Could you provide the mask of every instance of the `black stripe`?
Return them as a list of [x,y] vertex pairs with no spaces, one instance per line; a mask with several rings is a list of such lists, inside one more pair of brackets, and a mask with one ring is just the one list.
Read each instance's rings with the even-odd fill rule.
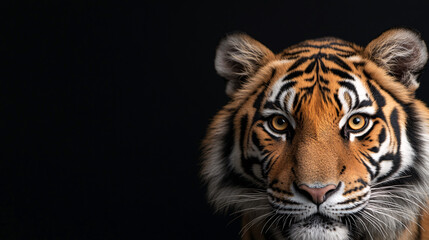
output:
[[281,110],[281,106],[277,104],[279,104],[278,100],[277,102],[270,102],[268,101],[265,103],[263,108],[265,109],[280,110]]
[[366,82],[368,83],[370,90],[379,108],[381,108],[385,106],[386,105],[386,101],[384,97],[371,82],[371,81]]
[[342,60],[338,57],[334,55],[330,54],[329,54],[326,59],[327,60],[334,62],[336,64],[342,68],[348,71],[349,71],[353,70]]
[[314,70],[315,64],[316,64],[316,60],[314,61],[312,61],[307,67],[304,71],[306,72],[304,73],[309,73]]
[[377,147],[373,147],[369,149],[368,150],[375,153],[379,152],[379,148]]
[[269,82],[271,82],[275,75],[277,71],[275,67],[272,67],[272,71],[271,74],[270,79],[267,83],[266,86],[270,85],[269,84]]
[[344,81],[340,81],[339,83],[342,87],[346,87],[347,89],[352,91],[356,96],[358,96],[357,91],[354,85],[348,82]]
[[355,52],[354,51],[350,51],[334,47],[331,47],[331,49],[333,49],[337,51],[339,51],[343,53],[342,55],[345,56],[351,56],[355,55]]
[[294,98],[293,104],[292,105],[292,109],[295,108],[296,105],[299,99],[299,96],[296,96],[300,93],[297,93]]
[[368,100],[362,100],[364,101],[360,102],[356,108],[361,108],[365,107],[372,106],[372,101]]
[[323,61],[318,61],[320,62],[319,65],[320,69],[322,69],[323,73],[327,73],[329,70],[330,69],[326,67]]
[[280,100],[279,98],[281,95],[283,93],[288,90],[288,89],[293,87],[295,86],[297,82],[296,81],[293,81],[289,82],[281,87],[280,91],[279,92],[275,98],[277,102],[278,101]]
[[[349,202],[354,202],[359,201],[363,198],[365,198],[367,196],[368,192],[367,192],[362,195],[358,196],[354,198],[349,199],[339,203],[336,203],[340,205],[351,203]],[[365,187],[360,186],[362,187],[360,187],[355,191],[360,190],[361,190]],[[342,194],[345,195],[349,193],[347,193]]]
[[[363,203],[360,203],[356,205],[354,205],[351,207],[338,209],[338,211],[348,210],[352,210],[355,209],[364,204],[366,204],[366,202],[361,202]],[[337,211],[336,209],[335,211]]]
[[253,188],[257,187],[254,183],[249,180],[236,172],[229,163],[230,161],[230,157],[234,145],[234,141],[235,135],[233,129],[234,124],[234,120],[237,114],[238,110],[237,108],[230,116],[228,120],[228,129],[226,129],[226,133],[223,137],[222,144],[222,161],[220,161],[221,165],[222,172],[223,172],[221,181],[219,186],[240,186],[244,187]]
[[266,162],[265,167],[267,169],[263,169],[263,175],[265,176],[269,175],[268,174],[271,170],[277,161],[278,159],[278,157],[274,159],[274,156],[270,155],[272,156],[268,156],[263,160]]
[[319,77],[319,81],[327,85],[329,84],[329,81],[324,79],[320,74]]
[[239,141],[240,145],[240,149],[243,150],[244,148],[245,136],[244,138],[247,129],[248,121],[248,115],[246,114],[247,115],[243,115],[240,120],[240,136]]
[[334,74],[338,76],[343,79],[355,80],[354,79],[352,76],[345,72],[341,70],[337,69],[335,69],[331,68],[330,71]]
[[325,48],[329,48],[329,45],[315,45],[306,43],[302,43],[297,45],[300,47],[314,48],[318,49]]
[[[296,104],[296,106],[294,108],[295,113],[299,112],[301,107],[302,103],[303,102],[306,95],[304,95],[301,97],[300,95],[299,99],[300,100],[296,102],[299,104]],[[295,98],[298,98],[296,95]]]
[[314,85],[307,87],[303,87],[299,89],[301,90],[306,93],[303,94],[308,95],[312,95],[314,90],[314,88],[316,84],[317,83],[313,84]]
[[[423,180],[420,174],[419,173],[415,168],[416,167],[412,167],[402,172],[396,177],[392,180],[383,182],[384,183],[377,184],[377,187],[384,187],[393,186],[406,185],[410,185],[415,183],[420,182]],[[382,176],[384,177],[378,179],[377,181],[380,182],[384,181],[387,177],[388,176]],[[403,190],[406,191],[406,189]]]
[[259,139],[256,133],[254,131],[252,134],[252,140],[253,144],[257,147],[260,152],[261,152],[265,149],[264,148],[261,144]]
[[348,58],[352,56],[355,56],[357,54],[354,52],[348,52],[344,54],[340,54],[338,53],[337,55],[344,58]]
[[241,163],[241,167],[243,168],[244,172],[251,176],[253,176],[256,180],[257,178],[252,171],[252,167],[254,160],[255,159],[250,159],[246,158],[244,154],[244,150],[245,142],[246,142],[245,135],[248,125],[248,115],[246,114],[241,117],[240,122],[240,127],[239,144],[241,152],[241,159],[240,157]]
[[282,53],[282,57],[289,56],[293,56],[303,53],[309,52],[311,50],[306,49],[302,49],[304,50],[301,50],[293,52],[286,52]]
[[246,174],[253,176],[255,180],[257,180],[261,183],[259,179],[255,175],[253,171],[253,165],[255,164],[259,164],[260,160],[260,159],[252,157],[248,158],[245,157],[243,151],[245,143],[247,139],[245,139],[245,134],[248,127],[248,115],[245,115],[241,117],[240,124],[240,138],[239,140],[241,152],[241,166]]
[[266,90],[268,87],[268,85],[265,85],[264,89],[260,92],[254,102],[253,107],[255,108],[255,112],[252,120],[252,124],[253,124],[258,120],[261,118],[261,114],[260,109],[263,99],[264,100],[266,92]]
[[363,73],[365,77],[369,80],[372,80],[372,76],[365,70],[364,69]]
[[381,156],[380,155],[379,162],[387,161],[390,161],[395,157],[394,154],[390,153],[386,153],[385,155]]
[[365,66],[365,62],[353,62],[353,64],[355,67],[356,68],[362,67]]
[[295,61],[295,62],[292,66],[291,65],[287,71],[288,71],[288,72],[293,70],[300,66],[308,60],[308,58],[304,57],[302,58],[301,58]]
[[285,91],[286,91],[290,88],[291,88],[295,86],[297,82],[295,81],[291,81],[289,82],[281,87],[281,88],[278,95],[275,97],[277,98]]
[[292,80],[291,79],[301,76],[302,74],[303,76],[303,71],[295,71],[285,76],[282,81]]
[[332,49],[341,52],[349,54],[354,54],[355,52],[353,51],[341,49],[337,47],[333,47],[333,45],[349,47],[351,46],[344,45],[340,43],[334,43],[330,42],[332,43],[321,45],[317,45],[306,43],[298,44],[299,47],[304,47],[320,49],[326,48],[328,49]]
[[256,98],[254,103],[253,106],[257,112],[259,110],[263,100],[264,100],[266,88],[268,87],[265,87],[258,95]]
[[277,70],[275,69],[277,68],[272,68],[272,71],[270,79],[267,84],[262,84],[256,89],[258,89],[263,85],[265,85],[264,88],[259,94],[255,100],[253,106],[255,109],[255,114],[252,123],[253,123],[257,120],[260,115],[260,111],[259,111],[263,100],[264,100],[267,88],[269,87],[269,82],[271,82],[275,75]]
[[406,126],[406,130],[407,138],[415,152],[415,159],[414,159],[418,165],[422,164],[422,162],[426,159],[421,159],[422,152],[424,147],[423,145],[423,141],[421,139],[421,131],[418,126],[418,125],[421,121],[417,116],[417,112],[415,108],[414,110],[414,105],[403,105],[404,109],[407,114]]
[[[340,115],[340,109],[336,106],[335,105],[336,115],[338,118]],[[332,101],[331,100],[331,102],[332,102]]]
[[229,127],[226,131],[226,133],[223,138],[223,142],[222,140],[223,145],[222,150],[223,154],[222,158],[225,159],[229,159],[230,154],[231,156],[233,145],[234,147],[234,138],[235,138],[233,129],[234,123],[234,119],[238,111],[238,109],[236,109],[231,115],[229,119],[228,120],[228,127]]
[[389,153],[385,155],[380,157],[379,162],[390,160],[392,161],[392,168],[389,173],[386,174],[379,178],[378,181],[382,181],[385,179],[389,177],[393,174],[398,171],[401,165],[401,155],[400,151],[401,143],[400,126],[399,125],[398,110],[395,108],[392,112],[390,118],[390,123],[394,131],[394,137],[396,137],[397,141],[397,153],[395,154]]
[[374,160],[371,156],[372,155],[370,155],[366,153],[364,153],[360,151],[361,154],[368,160],[371,165],[375,167],[375,172],[373,176],[378,176],[378,175],[380,171],[380,163]]
[[310,78],[304,79],[305,81],[310,82],[314,81],[314,76],[313,76]]
[[374,178],[374,174],[371,170],[369,166],[365,163],[365,161],[361,159],[362,160],[360,160],[362,164],[366,167],[368,173],[370,173],[370,176],[372,180]]
[[[321,92],[328,92],[328,93],[332,90],[329,88],[324,86],[320,86],[319,84],[319,90],[320,88]],[[322,95],[325,97],[326,99],[326,95]]]
[[341,102],[338,97],[338,94],[335,93],[334,96],[334,98],[340,110],[342,109],[342,105]]
[[359,98],[359,96],[356,89],[354,85],[348,82],[342,81],[340,81],[339,84],[343,87],[344,87],[353,92],[356,98],[351,107],[356,105],[356,103],[360,101]]
[[394,131],[394,136],[396,137],[397,141],[397,153],[393,156],[392,167],[392,168],[389,175],[387,176],[391,175],[397,171],[398,171],[401,165],[401,155],[400,151],[401,143],[401,138],[399,122],[398,110],[395,107],[391,114],[390,119],[390,123]]
[[382,142],[383,144],[386,139],[386,131],[384,127],[383,126],[378,136],[378,141],[381,147]]
[[398,110],[395,108],[394,108],[391,114],[390,118],[390,122],[397,140],[398,144],[398,148],[400,147],[401,143],[401,139],[400,130],[399,121]]

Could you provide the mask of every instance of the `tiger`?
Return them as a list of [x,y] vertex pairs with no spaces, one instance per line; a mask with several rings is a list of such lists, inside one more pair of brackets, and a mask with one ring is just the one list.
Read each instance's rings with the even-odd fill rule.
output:
[[427,47],[419,32],[408,28],[391,28],[369,42],[365,47],[334,37],[326,37],[302,41],[275,54],[264,45],[243,32],[228,33],[220,42],[215,53],[215,70],[226,82],[226,93],[229,100],[210,121],[208,129],[202,143],[201,178],[207,193],[207,197],[215,212],[228,213],[241,221],[241,230],[238,234],[241,239],[324,240],[394,240],[429,239],[429,109],[422,100],[417,99],[416,92],[420,83],[419,79],[428,59]]

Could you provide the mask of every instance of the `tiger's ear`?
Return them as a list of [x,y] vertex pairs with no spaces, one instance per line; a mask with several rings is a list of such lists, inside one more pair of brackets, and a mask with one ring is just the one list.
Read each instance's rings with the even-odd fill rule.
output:
[[417,89],[419,85],[417,78],[422,71],[428,59],[428,54],[426,44],[421,38],[419,33],[408,29],[400,28],[399,28],[386,31],[377,38],[370,42],[365,49],[366,55],[377,64],[386,70],[400,82],[408,88],[413,91]]
[[226,93],[231,97],[235,91],[241,87],[250,77],[256,73],[258,69],[266,64],[272,59],[274,59],[274,54],[267,48],[264,45],[245,34],[241,33],[230,35],[221,41],[216,51],[215,66],[217,73],[228,80],[226,88]]

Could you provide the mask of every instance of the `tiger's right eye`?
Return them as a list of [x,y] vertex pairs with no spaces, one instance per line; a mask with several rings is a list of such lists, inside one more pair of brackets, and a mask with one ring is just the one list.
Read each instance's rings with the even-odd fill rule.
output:
[[269,120],[269,125],[272,130],[278,133],[282,133],[286,132],[287,129],[289,124],[287,119],[283,116],[279,115],[275,115],[277,116],[272,117],[270,121]]

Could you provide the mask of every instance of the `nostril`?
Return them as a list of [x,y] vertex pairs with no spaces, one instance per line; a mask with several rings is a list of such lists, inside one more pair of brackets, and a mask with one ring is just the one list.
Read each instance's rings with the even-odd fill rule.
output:
[[311,195],[308,191],[304,190],[302,186],[303,186],[302,184],[298,186],[296,183],[293,183],[295,188],[299,193],[303,195],[308,199],[312,200],[313,197]]
[[308,199],[313,201],[313,196],[307,191],[303,190],[300,188],[299,187],[299,192],[303,195]]
[[335,192],[335,189],[332,189],[327,192],[326,193],[324,196],[324,200],[325,200],[331,195]]
[[336,192],[337,192],[340,187],[341,183],[341,181],[336,187],[335,189],[331,189],[325,193],[324,200],[328,199],[328,198],[334,194]]

